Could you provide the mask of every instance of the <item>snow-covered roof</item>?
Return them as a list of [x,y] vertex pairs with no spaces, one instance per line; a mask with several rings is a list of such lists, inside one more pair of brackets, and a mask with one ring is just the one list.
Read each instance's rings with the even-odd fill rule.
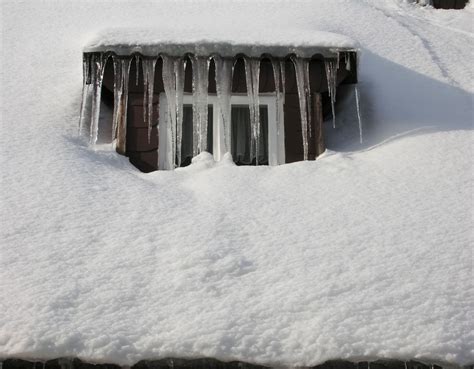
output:
[[235,33],[218,31],[187,30],[160,28],[110,28],[97,33],[85,47],[83,52],[114,52],[120,55],[129,55],[136,52],[149,56],[163,54],[178,56],[189,53],[197,55],[207,55],[218,54],[225,57],[232,57],[241,53],[251,57],[259,57],[264,54],[269,54],[276,57],[283,57],[292,54],[302,57],[309,57],[318,54],[328,57],[333,56],[339,51],[352,51],[357,47],[357,43],[349,37],[334,33],[313,30],[309,31],[285,28],[281,30],[273,29],[269,32],[249,33],[240,31]]

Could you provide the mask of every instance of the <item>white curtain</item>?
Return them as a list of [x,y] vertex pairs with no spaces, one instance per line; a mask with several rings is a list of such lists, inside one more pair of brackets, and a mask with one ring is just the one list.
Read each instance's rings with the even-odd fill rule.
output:
[[[235,163],[242,165],[246,165],[255,164],[255,156],[251,157],[251,133],[250,112],[248,106],[232,106],[231,115],[231,123],[232,129],[231,136],[231,152]],[[268,164],[268,112],[266,107],[260,107],[260,126],[259,149],[258,158],[259,164]]]

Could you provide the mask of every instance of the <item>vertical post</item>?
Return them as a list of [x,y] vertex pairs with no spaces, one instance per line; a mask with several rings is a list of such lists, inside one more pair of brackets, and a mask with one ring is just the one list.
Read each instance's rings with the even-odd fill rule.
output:
[[316,157],[322,154],[325,150],[324,140],[323,133],[323,114],[322,97],[320,93],[312,93],[313,107],[313,114],[314,134],[316,150]]

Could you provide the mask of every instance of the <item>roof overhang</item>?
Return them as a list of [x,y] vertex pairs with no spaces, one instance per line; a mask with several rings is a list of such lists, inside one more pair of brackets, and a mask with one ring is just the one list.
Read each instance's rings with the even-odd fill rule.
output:
[[200,56],[208,56],[217,54],[223,57],[234,57],[239,54],[243,54],[249,57],[261,57],[265,55],[282,58],[292,55],[304,58],[309,58],[318,55],[328,58],[337,57],[338,53],[345,52],[356,52],[357,44],[351,39],[345,36],[327,32],[298,32],[285,34],[263,35],[256,40],[249,40],[237,34],[234,40],[222,38],[203,38],[198,35],[179,34],[169,34],[169,32],[159,30],[127,29],[109,29],[100,33],[88,44],[84,48],[85,53],[97,52],[104,53],[109,52],[124,56],[136,53],[146,56],[157,56],[161,54],[172,56],[181,56],[189,54]]

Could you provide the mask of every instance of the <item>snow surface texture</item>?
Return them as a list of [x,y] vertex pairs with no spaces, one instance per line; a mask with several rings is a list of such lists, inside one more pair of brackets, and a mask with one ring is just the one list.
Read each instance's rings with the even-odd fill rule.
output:
[[200,23],[197,28],[189,28],[181,29],[175,25],[170,28],[165,27],[152,29],[130,28],[114,28],[101,31],[85,46],[84,51],[90,52],[101,51],[113,51],[118,54],[129,55],[136,52],[146,55],[156,56],[160,53],[176,56],[182,56],[188,53],[205,56],[215,54],[232,57],[240,53],[250,56],[259,57],[265,53],[278,57],[284,57],[293,53],[302,57],[310,57],[318,53],[334,56],[334,53],[329,53],[330,49],[353,49],[358,46],[356,42],[348,37],[334,33],[285,27],[281,28],[269,27],[260,31],[257,40],[253,33],[243,33],[241,29],[230,27],[214,27],[216,23],[210,23],[203,28]]
[[[461,365],[474,362],[472,223],[473,148],[472,130],[473,54],[472,5],[461,11],[436,10],[396,0],[301,1],[297,2],[147,2],[139,5],[135,2],[2,2],[2,67],[1,182],[0,357],[45,358],[76,356],[87,361],[129,364],[146,358],[206,356],[282,365],[313,365],[329,359],[418,358]],[[202,153],[189,168],[143,175],[106,145],[93,150],[76,137],[81,94],[82,47],[92,34],[104,27],[151,27],[159,23],[171,27],[205,28],[210,24],[256,41],[263,30],[279,28],[340,33],[361,42],[360,89],[366,146],[350,153],[329,151],[318,160],[274,167],[235,167],[228,158],[219,163]],[[341,127],[356,124],[355,115],[338,115]],[[339,99],[340,110],[350,105]],[[338,137],[343,129],[329,132]]]

